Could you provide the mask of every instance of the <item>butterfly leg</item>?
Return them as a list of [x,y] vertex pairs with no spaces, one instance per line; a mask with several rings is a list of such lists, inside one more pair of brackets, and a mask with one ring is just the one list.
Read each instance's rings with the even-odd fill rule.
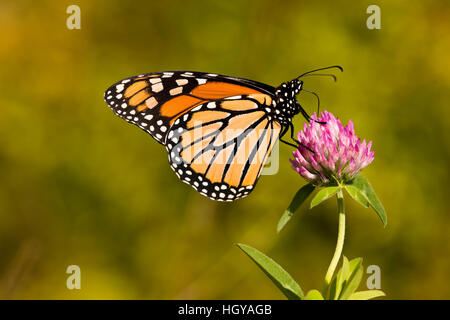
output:
[[289,142],[284,140],[280,137],[280,141],[286,144],[295,148],[298,148],[298,145],[295,145]]
[[[297,103],[297,107],[299,108],[300,112],[309,123],[312,120],[317,123],[322,124],[326,124],[326,122],[315,120],[317,119],[312,119],[308,114],[301,106],[301,105]],[[317,116],[319,116],[318,114]]]
[[285,126],[287,127],[283,127],[281,131],[279,140],[284,143],[295,148],[298,148],[298,145],[295,145],[285,140],[283,140],[283,136],[286,134],[289,129],[289,126]]
[[292,123],[290,123],[288,129],[289,127],[291,132],[290,135],[292,140],[297,143],[297,147],[300,146],[301,146],[305,148],[313,153],[315,153],[314,151],[302,143],[297,140],[294,136],[294,127]]
[[[292,123],[290,123],[289,126],[283,127],[282,131],[281,132],[279,140],[284,143],[297,149],[300,145],[313,153],[314,153],[314,151],[300,142],[296,139],[295,139],[293,135],[294,133],[294,128]],[[291,138],[296,144],[296,145],[291,143],[287,141],[282,139],[282,137],[286,134],[289,129],[291,130]]]

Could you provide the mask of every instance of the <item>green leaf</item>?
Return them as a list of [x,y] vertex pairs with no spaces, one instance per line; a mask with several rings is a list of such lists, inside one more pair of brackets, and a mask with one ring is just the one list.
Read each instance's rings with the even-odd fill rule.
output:
[[338,191],[340,187],[336,186],[332,186],[334,187],[327,187],[320,190],[315,196],[312,200],[311,203],[310,208],[312,208],[333,195]]
[[337,282],[337,277],[334,277],[331,282],[328,289],[326,288],[325,287],[325,291],[323,293],[326,297],[326,291],[328,290],[328,300],[334,300],[337,295],[336,296]]
[[384,225],[385,227],[387,223],[387,218],[385,210],[368,181],[368,180],[361,175],[359,175],[348,185],[350,185],[358,189],[370,205],[376,212]]
[[258,266],[271,280],[289,300],[298,300],[304,299],[304,294],[301,288],[297,282],[278,264],[273,260],[267,256],[256,249],[250,246],[243,244],[238,243],[237,246],[255,262]]
[[320,292],[318,290],[314,289],[308,292],[305,298],[305,300],[324,300],[324,298]]
[[362,268],[362,263],[363,259],[361,258],[353,258],[349,263],[349,268],[350,275],[354,273],[357,268]]
[[355,187],[351,185],[345,185],[345,188],[348,193],[352,198],[363,206],[367,208],[369,207],[369,203],[368,202],[362,193]]
[[298,190],[294,197],[289,206],[285,211],[279,221],[277,228],[277,232],[280,232],[281,230],[287,223],[300,206],[313,191],[314,191],[315,187],[311,184],[306,184]]
[[368,291],[363,291],[355,292],[349,296],[348,300],[367,300],[383,296],[385,296],[385,294],[383,291],[379,290],[366,290]]
[[350,295],[357,289],[362,279],[363,273],[362,259],[360,258],[355,258],[357,259],[353,259],[350,263],[350,275],[348,279],[344,285],[343,286],[342,291],[339,297],[339,300],[347,300]]
[[346,282],[350,276],[350,265],[348,260],[344,255],[343,258],[343,265],[341,269],[339,271],[336,277],[336,286],[334,298],[330,296],[330,299],[338,299],[339,296],[342,290],[345,286]]

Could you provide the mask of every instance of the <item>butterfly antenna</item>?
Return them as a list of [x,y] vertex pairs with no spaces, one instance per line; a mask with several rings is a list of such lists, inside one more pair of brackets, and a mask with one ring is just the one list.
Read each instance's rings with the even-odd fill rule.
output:
[[306,72],[296,78],[298,79],[308,74],[309,74],[319,71],[324,70],[331,69],[335,68],[341,70],[339,71],[343,72],[343,68],[340,66],[334,65],[336,66],[332,66],[321,68],[320,68]]
[[331,74],[318,74],[312,73],[314,74],[307,74],[303,76],[327,76],[332,77],[335,82],[337,81],[337,77],[335,75]]

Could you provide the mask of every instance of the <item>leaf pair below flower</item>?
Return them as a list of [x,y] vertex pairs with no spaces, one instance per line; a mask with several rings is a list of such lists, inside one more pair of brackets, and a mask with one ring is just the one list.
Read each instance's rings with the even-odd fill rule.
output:
[[[385,227],[387,223],[387,218],[385,210],[368,181],[368,180],[361,175],[359,175],[350,182],[342,186],[352,198],[366,208],[370,206],[373,208],[381,220]],[[313,184],[309,183],[299,189],[288,207],[283,214],[277,226],[277,232],[280,232],[287,223],[302,204],[316,188]],[[313,198],[309,207],[312,208],[336,194],[341,188],[341,186],[328,186],[320,189]]]

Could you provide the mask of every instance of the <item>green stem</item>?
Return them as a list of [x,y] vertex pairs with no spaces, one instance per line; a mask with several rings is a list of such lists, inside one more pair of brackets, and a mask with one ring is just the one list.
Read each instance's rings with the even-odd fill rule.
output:
[[344,241],[345,233],[345,211],[343,195],[342,188],[337,192],[338,210],[339,216],[338,237],[335,251],[327,272],[325,278],[325,287],[328,288],[342,253]]

